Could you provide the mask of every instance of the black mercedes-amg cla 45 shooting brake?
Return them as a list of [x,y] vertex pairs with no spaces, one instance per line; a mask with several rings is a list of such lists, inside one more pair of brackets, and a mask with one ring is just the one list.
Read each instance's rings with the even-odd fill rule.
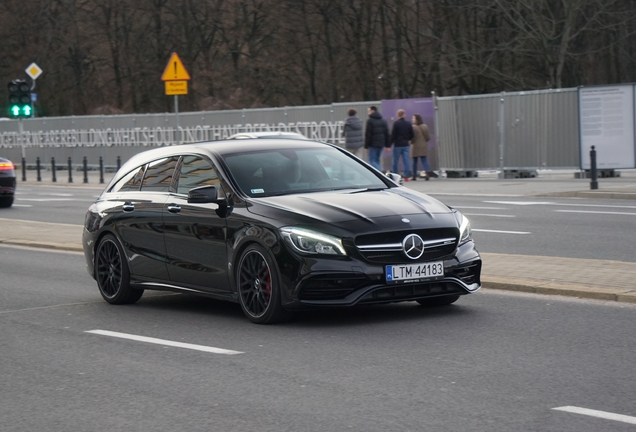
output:
[[286,320],[293,311],[314,308],[411,301],[428,306],[446,305],[480,288],[481,258],[471,237],[470,223],[460,212],[432,198],[399,185],[398,176],[389,177],[337,146],[306,140],[246,139],[164,147],[140,153],[124,164],[86,214],[83,236],[83,246],[88,273],[95,279],[102,297],[112,305],[138,302],[145,289],[168,290],[199,294],[239,303],[246,316],[255,323],[272,323]]

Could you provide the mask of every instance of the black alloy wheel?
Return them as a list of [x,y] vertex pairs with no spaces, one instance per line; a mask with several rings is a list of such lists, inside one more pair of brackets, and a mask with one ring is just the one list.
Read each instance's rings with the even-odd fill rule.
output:
[[119,243],[115,237],[109,234],[102,238],[96,250],[95,263],[95,276],[100,293],[107,302],[113,304],[128,304],[137,302],[143,294],[144,289],[135,289],[130,286],[130,274],[123,251]]
[[447,295],[449,296],[444,296],[428,298],[420,299],[416,300],[420,305],[428,307],[433,307],[450,305],[459,299],[460,295]]
[[246,248],[241,256],[237,272],[237,278],[239,301],[244,313],[252,322],[260,324],[269,324],[284,321],[290,317],[291,313],[284,309],[281,304],[277,267],[275,263],[265,249],[255,243]]

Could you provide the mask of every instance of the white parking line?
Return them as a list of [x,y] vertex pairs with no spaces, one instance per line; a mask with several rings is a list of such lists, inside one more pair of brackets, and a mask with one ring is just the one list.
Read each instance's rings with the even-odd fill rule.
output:
[[497,230],[477,229],[472,229],[473,232],[487,232],[494,233],[513,234],[518,234],[520,235],[531,234],[531,232],[508,231]]
[[188,349],[212,353],[219,354],[230,355],[241,354],[244,352],[223,349],[219,348],[178,342],[160,339],[141,336],[104,330],[91,330],[85,332],[88,333],[95,334],[125,339],[142,342]]
[[618,414],[602,411],[578,407],[572,406],[565,406],[561,407],[551,408],[554,410],[563,411],[578,414],[591,416],[599,418],[617,421],[626,423],[631,424],[636,424],[636,417]]
[[13,207],[33,207],[32,205],[20,204],[15,204],[14,202]]
[[574,210],[555,210],[555,212],[575,213],[594,214],[598,214],[619,215],[636,215],[636,213],[620,212],[610,212],[596,211]]

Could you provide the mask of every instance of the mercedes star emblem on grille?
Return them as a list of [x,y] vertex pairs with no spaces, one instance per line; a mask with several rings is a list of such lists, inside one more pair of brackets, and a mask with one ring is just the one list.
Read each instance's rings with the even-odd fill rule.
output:
[[402,243],[404,253],[408,258],[413,259],[417,259],[421,257],[424,252],[424,243],[422,239],[419,235],[415,234],[408,234],[404,239]]

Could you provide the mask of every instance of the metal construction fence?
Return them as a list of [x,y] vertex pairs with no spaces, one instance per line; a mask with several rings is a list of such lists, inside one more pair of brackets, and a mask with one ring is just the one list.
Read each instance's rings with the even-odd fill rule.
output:
[[[66,159],[71,158],[74,165],[79,165],[85,156],[91,166],[95,166],[101,156],[106,166],[114,166],[118,157],[124,162],[133,155],[152,147],[222,139],[239,132],[277,130],[298,132],[310,138],[343,145],[342,131],[349,107],[357,109],[360,118],[366,119],[366,108],[371,105],[381,106],[381,100],[326,105],[198,112],[130,115],[108,115],[72,117],[55,117],[0,121],[0,155],[18,162],[24,157],[28,165],[33,165],[38,157],[45,166],[55,157],[58,166],[66,167]],[[580,162],[577,88],[567,89],[437,98],[434,129],[438,148],[439,167],[446,170],[578,168]],[[395,113],[385,113],[385,117],[391,117]]]

